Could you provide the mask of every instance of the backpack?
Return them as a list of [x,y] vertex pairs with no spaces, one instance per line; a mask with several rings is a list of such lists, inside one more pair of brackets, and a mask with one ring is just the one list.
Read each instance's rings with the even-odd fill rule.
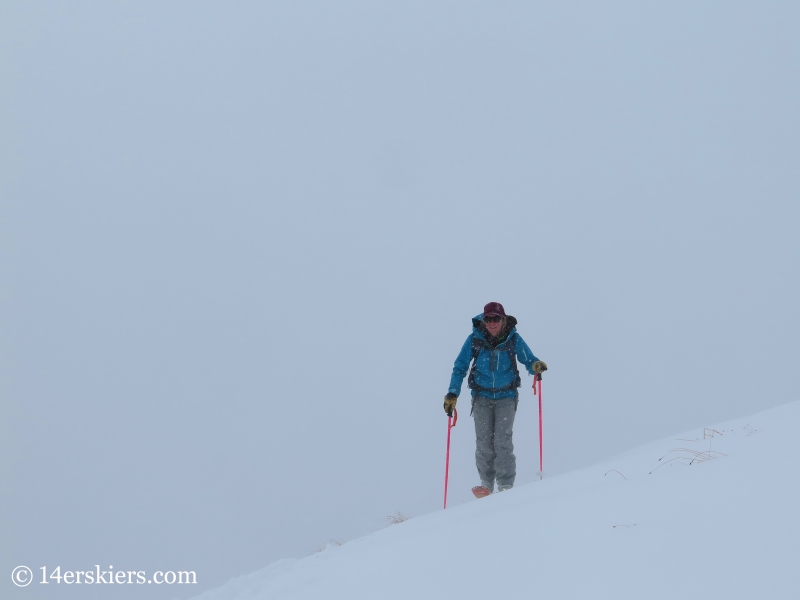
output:
[[516,344],[515,344],[516,333],[506,341],[505,348],[515,372],[515,379],[507,385],[499,388],[485,388],[477,384],[475,380],[475,372],[477,365],[477,358],[482,348],[492,351],[491,364],[491,370],[494,370],[495,362],[494,348],[484,339],[473,336],[472,343],[472,356],[473,362],[469,373],[468,384],[469,388],[481,392],[490,392],[492,393],[509,390],[521,387],[521,379],[517,365],[516,354]]

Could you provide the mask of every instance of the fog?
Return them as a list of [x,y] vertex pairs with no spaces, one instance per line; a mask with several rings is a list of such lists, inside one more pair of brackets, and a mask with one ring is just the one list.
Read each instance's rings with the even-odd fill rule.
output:
[[[800,6],[790,2],[553,3],[533,2],[272,2],[6,2],[0,9],[2,84],[0,88],[0,469],[0,574],[4,599],[183,599],[285,557],[307,556],[331,540],[349,540],[382,527],[396,510],[414,516],[441,509],[447,419],[441,409],[454,360],[484,303],[501,301],[532,350],[549,365],[543,384],[546,476],[568,471],[664,436],[797,400],[800,182]],[[137,571],[194,570],[194,586],[40,584],[41,568],[90,571],[95,567]],[[474,434],[465,384],[452,440],[449,505],[469,501],[475,483]],[[519,484],[533,481],[538,467],[537,416],[529,379],[524,376],[515,434]],[[17,589],[8,576],[18,564],[32,568],[35,583]]]

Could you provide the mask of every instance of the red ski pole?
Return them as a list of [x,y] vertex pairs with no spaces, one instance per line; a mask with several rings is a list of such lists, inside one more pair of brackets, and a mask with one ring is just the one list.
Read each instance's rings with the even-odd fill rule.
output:
[[543,477],[543,430],[542,407],[542,385],[541,374],[537,374],[534,376],[533,389],[535,397],[537,393],[537,380],[538,382],[538,390],[539,412],[539,442],[540,464],[540,473]]
[[451,429],[456,426],[457,418],[457,411],[454,407],[453,412],[453,417],[448,416],[447,442],[446,457],[445,479],[444,488],[444,509],[446,509],[448,488],[449,470],[450,443]]

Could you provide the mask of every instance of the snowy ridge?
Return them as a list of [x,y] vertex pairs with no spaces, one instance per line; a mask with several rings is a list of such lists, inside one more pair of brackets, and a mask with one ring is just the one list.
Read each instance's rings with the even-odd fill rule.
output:
[[800,401],[755,415],[645,445],[599,465],[515,488],[511,491],[425,515],[298,560],[283,560],[197,596],[195,600],[356,599],[540,598],[649,598],[800,598],[800,580],[795,569],[800,559],[800,487],[797,475],[800,456]]

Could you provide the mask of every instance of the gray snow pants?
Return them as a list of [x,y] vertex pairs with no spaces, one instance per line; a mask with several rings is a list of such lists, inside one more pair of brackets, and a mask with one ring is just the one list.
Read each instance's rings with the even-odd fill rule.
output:
[[476,435],[476,464],[482,484],[493,491],[496,479],[499,489],[506,489],[513,486],[516,474],[516,460],[513,452],[512,431],[518,400],[514,398],[493,399],[477,396],[473,398],[473,411]]

